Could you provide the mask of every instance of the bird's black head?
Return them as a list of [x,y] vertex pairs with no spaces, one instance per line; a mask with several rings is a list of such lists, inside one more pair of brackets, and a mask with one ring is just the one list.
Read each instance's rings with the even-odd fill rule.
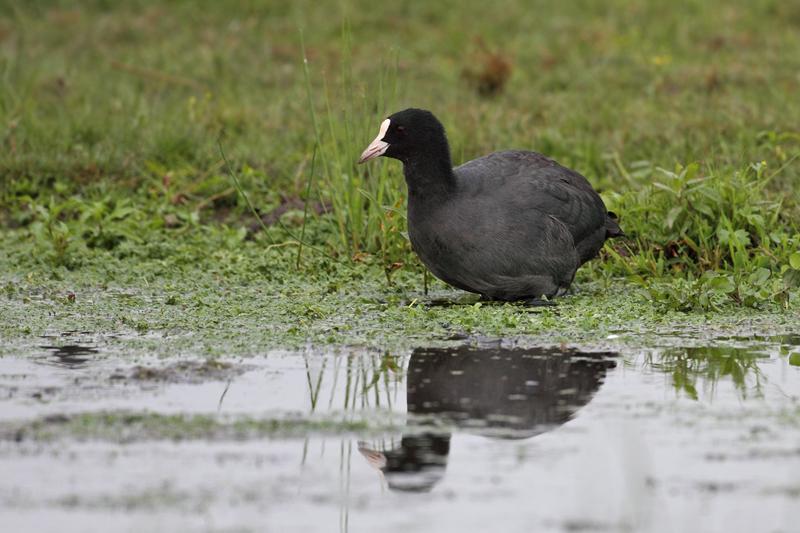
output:
[[449,149],[443,126],[435,116],[429,111],[415,108],[410,108],[393,114],[382,122],[378,135],[362,154],[359,164],[379,156],[386,156],[406,162],[413,157],[439,156],[446,158],[449,165]]

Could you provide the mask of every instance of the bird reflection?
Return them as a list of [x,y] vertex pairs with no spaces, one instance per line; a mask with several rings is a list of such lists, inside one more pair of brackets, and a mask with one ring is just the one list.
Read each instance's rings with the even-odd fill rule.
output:
[[411,354],[406,382],[409,419],[412,424],[402,436],[399,446],[384,450],[373,449],[364,443],[359,443],[359,450],[371,465],[382,472],[390,489],[406,491],[429,491],[444,475],[450,447],[452,427],[494,438],[525,439],[546,432],[567,422],[579,408],[588,403],[603,382],[607,371],[616,365],[610,352],[581,352],[570,349],[548,348],[509,348],[466,345],[454,348],[418,348]]

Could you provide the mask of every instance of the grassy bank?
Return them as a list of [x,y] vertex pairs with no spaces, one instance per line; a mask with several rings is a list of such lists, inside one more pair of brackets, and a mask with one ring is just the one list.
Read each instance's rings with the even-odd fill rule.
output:
[[[573,335],[716,321],[733,327],[743,319],[780,324],[797,314],[800,279],[800,100],[800,9],[786,2],[681,2],[665,7],[642,1],[543,3],[374,4],[358,1],[323,9],[311,2],[213,2],[200,9],[192,2],[84,2],[79,10],[66,1],[5,2],[0,8],[0,282],[0,334],[10,339],[51,331],[79,330],[183,333],[217,328],[232,342],[250,342],[355,341],[457,333]],[[424,293],[423,271],[405,239],[404,188],[399,163],[388,161],[359,168],[354,162],[386,113],[409,106],[431,108],[447,126],[456,163],[502,148],[518,147],[538,150],[585,174],[620,218],[629,239],[614,242],[579,273],[577,292],[556,310],[530,314],[514,306],[481,305],[432,281],[431,294],[468,304],[439,308]],[[244,195],[264,219],[258,224]]]

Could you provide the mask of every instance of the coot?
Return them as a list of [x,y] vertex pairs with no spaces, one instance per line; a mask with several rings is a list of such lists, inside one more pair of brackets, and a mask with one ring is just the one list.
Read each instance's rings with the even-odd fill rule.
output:
[[608,212],[601,198],[583,176],[536,152],[516,150],[496,152],[453,168],[444,127],[430,111],[412,108],[393,114],[382,122],[378,135],[362,154],[359,164],[382,155],[402,161],[408,192],[408,228],[412,247],[426,267],[436,276],[452,286],[482,295],[485,299],[509,301],[523,300],[533,305],[542,304],[542,297],[550,298],[564,294],[569,287],[579,266],[595,256],[608,238],[624,235],[613,213]]

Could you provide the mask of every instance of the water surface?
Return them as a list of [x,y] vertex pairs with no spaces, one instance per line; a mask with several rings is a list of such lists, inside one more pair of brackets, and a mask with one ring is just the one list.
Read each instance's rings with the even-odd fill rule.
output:
[[[794,520],[800,501],[800,369],[788,363],[800,349],[797,335],[724,338],[702,345],[683,346],[685,338],[664,338],[644,349],[606,341],[593,347],[539,346],[471,339],[399,353],[344,348],[293,352],[273,350],[252,358],[206,361],[122,357],[90,343],[47,341],[34,354],[0,359],[0,516],[10,531],[39,530],[58,524],[61,531],[525,531],[796,531]],[[202,417],[206,424],[190,434],[166,437],[157,424],[169,424],[169,416]],[[274,430],[256,423],[263,421],[292,421],[291,431],[279,424]],[[237,424],[254,426],[251,432],[219,431]],[[96,430],[113,418],[119,433]]]

